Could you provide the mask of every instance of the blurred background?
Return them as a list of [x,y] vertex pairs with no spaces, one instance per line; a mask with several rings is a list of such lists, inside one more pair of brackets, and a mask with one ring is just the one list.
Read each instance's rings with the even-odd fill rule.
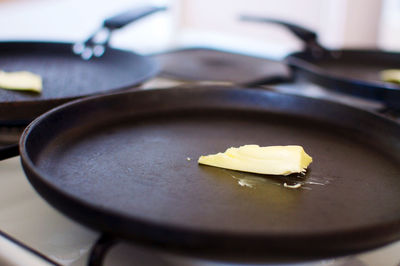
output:
[[290,51],[301,49],[301,43],[283,28],[275,25],[264,25],[238,21],[239,14],[251,14],[282,19],[307,27],[316,31],[322,44],[330,48],[352,47],[365,48],[377,48],[391,50],[400,50],[400,0],[279,0],[235,0],[161,0],[157,1],[123,0],[108,1],[104,0],[0,0],[0,40],[32,40],[79,41],[83,40],[99,27],[103,19],[126,9],[145,4],[165,5],[170,7],[169,12],[162,12],[121,29],[114,34],[111,45],[122,48],[132,49],[142,53],[151,53],[182,46],[208,46],[275,58],[279,59]]

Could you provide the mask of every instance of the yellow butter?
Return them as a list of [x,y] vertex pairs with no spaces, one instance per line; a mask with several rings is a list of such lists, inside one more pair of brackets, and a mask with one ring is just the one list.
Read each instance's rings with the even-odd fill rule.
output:
[[31,91],[40,93],[42,90],[42,78],[38,75],[27,71],[9,72],[0,71],[0,88],[11,90]]
[[273,146],[261,147],[257,145],[245,145],[238,148],[228,148],[224,153],[220,153],[198,157],[198,163],[201,164],[228,169],[261,174],[276,175],[288,175],[294,173],[303,173],[312,161],[312,158],[304,151],[303,147],[297,145],[279,146]]
[[400,84],[400,69],[389,69],[380,72],[380,76],[382,81],[389,82],[393,83]]

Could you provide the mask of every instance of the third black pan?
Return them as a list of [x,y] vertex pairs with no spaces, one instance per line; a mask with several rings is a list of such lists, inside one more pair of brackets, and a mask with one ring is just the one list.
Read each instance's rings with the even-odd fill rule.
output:
[[400,86],[396,84],[382,81],[381,72],[390,69],[400,69],[400,53],[379,51],[377,50],[348,50],[332,50],[325,52],[320,56],[316,57],[309,51],[293,53],[286,58],[288,64],[292,66],[297,77],[302,77],[312,82],[339,92],[355,96],[382,102],[389,106],[397,109],[400,108]]
[[135,87],[156,74],[159,70],[156,62],[149,58],[130,51],[108,48],[101,57],[88,60],[83,59],[72,51],[73,43],[31,42],[1,42],[0,47],[0,69],[4,71],[29,71],[41,76],[43,80],[43,89],[41,94],[0,89],[0,124],[7,125],[26,125],[35,118],[46,111],[68,101],[82,97],[98,94],[102,94]]
[[[43,80],[43,90],[41,94],[0,89],[0,125],[15,125],[22,126],[26,125],[39,115],[56,106],[71,100],[87,96],[106,93],[136,87],[141,83],[157,74],[159,69],[155,61],[148,57],[126,50],[122,50],[109,47],[108,43],[111,32],[143,17],[165,9],[161,7],[145,6],[128,10],[104,21],[100,32],[108,32],[108,39],[96,44],[93,40],[97,37],[96,33],[83,44],[74,43],[14,41],[0,42],[0,70],[8,72],[19,71],[29,71],[41,76]],[[89,57],[87,52],[93,47],[101,48],[104,53]],[[83,51],[76,51],[80,45]]]
[[351,95],[383,102],[390,107],[400,108],[400,85],[383,81],[381,77],[381,72],[390,69],[400,69],[400,53],[379,50],[355,49],[330,50],[325,48],[318,42],[316,33],[301,26],[279,20],[247,15],[241,17],[242,20],[269,23],[275,23],[284,26],[300,39],[304,42],[305,47],[304,51],[292,53],[288,55],[285,61],[294,69],[294,75],[298,78],[304,78],[323,87]]
[[[120,238],[168,251],[196,256],[234,261],[296,261],[324,258],[355,253],[379,247],[400,239],[400,125],[374,114],[336,103],[297,96],[257,90],[209,87],[194,87],[128,92],[79,100],[59,107],[41,116],[28,126],[21,139],[20,150],[24,171],[34,188],[53,206],[82,224]],[[244,144],[275,145],[302,145],[314,159],[305,177],[256,175],[206,166],[196,163],[199,156],[223,151],[227,148]],[[299,189],[285,187],[284,183],[302,183]]]

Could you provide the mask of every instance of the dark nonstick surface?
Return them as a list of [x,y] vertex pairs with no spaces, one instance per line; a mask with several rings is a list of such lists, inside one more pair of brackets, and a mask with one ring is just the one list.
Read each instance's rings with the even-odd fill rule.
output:
[[26,123],[46,111],[64,102],[81,97],[134,87],[157,73],[157,66],[152,60],[132,52],[108,48],[102,57],[85,60],[72,52],[72,44],[64,43],[24,42],[6,42],[0,44],[0,69],[4,71],[30,71],[43,77],[43,90],[41,94],[0,89],[0,121],[4,123]]
[[[209,88],[138,91],[80,100],[49,112],[33,122],[24,132],[20,145],[21,159],[28,178],[37,191],[59,210],[86,225],[116,236],[159,248],[193,255],[234,260],[256,260],[272,261],[313,259],[347,254],[374,248],[400,238],[400,168],[399,125],[370,113],[334,103],[312,99],[255,90]],[[257,175],[198,165],[197,158],[201,155],[223,151],[228,147],[246,144],[273,145],[301,144],[314,160],[305,177],[293,176],[286,177]],[[300,182],[304,185],[297,190],[284,187],[284,183]]]

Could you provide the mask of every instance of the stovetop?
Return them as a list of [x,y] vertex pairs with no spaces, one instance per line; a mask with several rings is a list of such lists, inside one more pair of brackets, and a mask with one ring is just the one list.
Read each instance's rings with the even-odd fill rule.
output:
[[[10,241],[0,241],[0,265],[46,265],[42,260],[35,264],[29,252],[23,252],[21,246],[26,246],[52,261],[64,265],[86,265],[92,248],[99,237],[100,233],[84,227],[55,210],[36,193],[26,179],[17,157],[0,162],[0,229],[14,239],[21,243],[14,244]],[[172,55],[163,56],[164,73],[142,85],[141,89],[162,88],[180,85],[203,84],[242,84],[260,80],[262,73],[254,73],[253,69],[261,65],[265,69],[271,66],[274,71],[273,76],[287,77],[287,70],[276,62],[269,62],[264,59],[252,58],[245,64],[241,64],[241,60],[250,59],[243,55],[236,55],[229,57],[229,53],[210,50],[197,49],[195,57],[208,59],[197,65],[194,60],[189,67],[200,75],[189,74],[188,68],[183,68],[173,59]],[[131,243],[117,243],[106,255],[104,265],[208,265],[232,265],[232,264],[198,259],[163,253],[159,251],[137,246]],[[276,84],[277,79],[271,79],[269,85],[261,88],[286,93],[296,94],[335,101],[365,109],[370,111],[383,113],[398,120],[398,114],[387,109],[380,103],[335,93],[301,80],[294,82],[281,82]],[[380,265],[395,266],[400,265],[400,241],[387,246],[368,252],[351,256],[314,262],[300,263],[289,265],[333,265],[337,266],[354,265]],[[210,64],[214,67],[229,69],[230,64],[235,65],[235,71],[243,72],[248,71],[254,75],[249,80],[250,75],[237,76],[228,71],[220,72],[225,76],[221,78],[215,75],[215,71],[206,67]],[[19,131],[15,129],[5,129],[3,133],[5,140],[11,141]],[[188,60],[186,56],[179,60]],[[230,74],[235,78],[229,79]],[[186,74],[180,77],[180,73]]]

